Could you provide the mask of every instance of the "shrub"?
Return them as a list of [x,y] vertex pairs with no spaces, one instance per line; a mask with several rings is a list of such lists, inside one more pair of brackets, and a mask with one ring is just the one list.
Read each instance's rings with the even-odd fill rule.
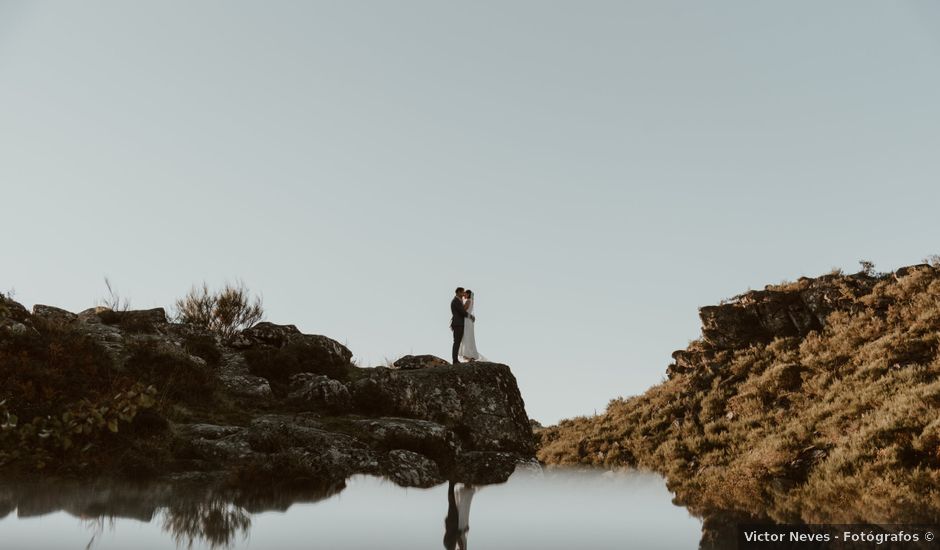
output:
[[187,352],[206,361],[207,365],[214,366],[218,365],[222,358],[222,353],[216,344],[215,338],[208,334],[201,334],[197,335],[188,335],[184,337],[183,346]]
[[235,285],[227,284],[219,292],[211,292],[205,283],[200,287],[194,286],[184,298],[177,300],[175,317],[177,321],[202,327],[218,334],[228,340],[237,332],[249,328],[264,318],[262,302],[260,297],[251,298],[249,291],[242,282]]
[[94,401],[83,399],[71,405],[61,414],[34,417],[30,422],[21,421],[8,407],[6,401],[0,401],[0,419],[4,420],[0,426],[0,466],[18,462],[29,464],[39,471],[68,453],[78,453],[83,455],[99,443],[105,435],[119,433],[121,422],[126,425],[134,420],[139,411],[153,407],[156,388],[138,383],[112,397],[99,398]]
[[172,346],[166,346],[155,340],[139,340],[128,346],[129,356],[126,362],[127,371],[147,382],[159,386],[163,397],[194,403],[202,402],[212,395],[216,380],[214,373],[205,365],[201,364]]
[[130,307],[130,301],[126,298],[121,296],[112,285],[108,277],[105,277],[104,280],[108,293],[106,297],[99,299],[99,304],[106,307],[115,312],[129,311]]
[[[540,432],[539,459],[551,464],[580,464],[650,468],[665,475],[678,498],[697,514],[720,511],[789,522],[826,523],[930,523],[940,518],[936,489],[940,484],[940,424],[937,420],[940,390],[940,270],[915,266],[901,275],[876,273],[873,265],[863,261],[862,276],[833,274],[820,277],[841,295],[832,302],[838,307],[826,316],[824,327],[800,337],[778,338],[769,342],[745,342],[732,350],[714,350],[693,367],[673,372],[669,379],[640,396],[611,402],[603,416],[568,419]],[[810,280],[777,291],[802,296]],[[707,349],[706,341],[692,342],[686,352]]]

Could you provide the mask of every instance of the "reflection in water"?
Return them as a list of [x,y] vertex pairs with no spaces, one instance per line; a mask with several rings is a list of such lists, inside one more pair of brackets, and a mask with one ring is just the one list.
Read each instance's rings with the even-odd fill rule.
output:
[[[440,517],[444,516],[443,546],[447,550],[468,550],[471,504],[478,492],[485,489],[485,498],[474,507],[474,547],[565,550],[582,545],[594,549],[621,549],[626,538],[647,549],[696,548],[703,524],[672,504],[660,477],[641,473],[618,474],[593,471],[552,471],[541,474],[518,472],[505,484],[476,486],[454,481],[429,489],[403,489],[386,480],[357,475],[341,485],[310,490],[245,491],[201,482],[140,485],[106,484],[53,484],[0,488],[0,511],[13,514],[0,521],[1,546],[26,550],[75,549],[89,543],[89,550],[158,549],[249,549],[308,550],[312,547],[337,549],[354,548],[381,548],[388,550],[441,547]],[[29,518],[52,515],[38,522]]]
[[453,550],[456,548],[458,535],[458,512],[454,490],[455,482],[449,480],[447,493],[448,501],[448,510],[445,519],[445,532],[443,541],[444,547],[448,550]]
[[476,488],[468,484],[464,484],[458,491],[457,495],[458,519],[458,544],[461,550],[466,550],[467,546],[467,534],[469,530],[469,519],[470,507],[473,496],[476,492]]
[[245,509],[217,496],[213,496],[204,502],[188,502],[171,506],[165,512],[163,520],[163,531],[171,534],[178,548],[192,548],[194,542],[200,540],[206,542],[210,548],[231,547],[236,540],[236,536],[240,534],[243,541],[247,540],[251,522],[250,515]]
[[462,484],[460,488],[455,491],[455,482],[451,480],[448,484],[448,510],[445,522],[444,547],[448,550],[467,550],[467,536],[469,529],[469,519],[470,507],[473,496],[477,490],[472,484]]

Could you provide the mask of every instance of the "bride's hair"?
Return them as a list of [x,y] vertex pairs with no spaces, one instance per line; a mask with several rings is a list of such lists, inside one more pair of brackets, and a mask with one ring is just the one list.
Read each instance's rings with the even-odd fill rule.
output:
[[465,291],[467,295],[468,298],[472,298],[473,297],[473,293],[470,289],[466,289]]

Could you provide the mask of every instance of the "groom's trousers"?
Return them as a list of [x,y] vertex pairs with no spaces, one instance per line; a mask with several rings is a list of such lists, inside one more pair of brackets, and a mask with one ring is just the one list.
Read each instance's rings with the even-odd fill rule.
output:
[[464,324],[452,326],[454,337],[452,353],[453,364],[459,364],[458,355],[459,347],[463,337],[464,331]]

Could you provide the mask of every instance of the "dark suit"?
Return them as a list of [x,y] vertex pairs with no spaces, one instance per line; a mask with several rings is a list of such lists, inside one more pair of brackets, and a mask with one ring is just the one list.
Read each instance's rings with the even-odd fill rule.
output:
[[443,540],[445,549],[450,550],[456,550],[459,537],[459,513],[456,502],[454,491],[455,481],[449,481],[448,488],[448,511],[445,520],[445,532]]
[[452,314],[451,328],[453,332],[454,338],[452,353],[453,364],[458,364],[458,350],[464,334],[464,319],[469,316],[460,299],[455,296],[450,305]]

